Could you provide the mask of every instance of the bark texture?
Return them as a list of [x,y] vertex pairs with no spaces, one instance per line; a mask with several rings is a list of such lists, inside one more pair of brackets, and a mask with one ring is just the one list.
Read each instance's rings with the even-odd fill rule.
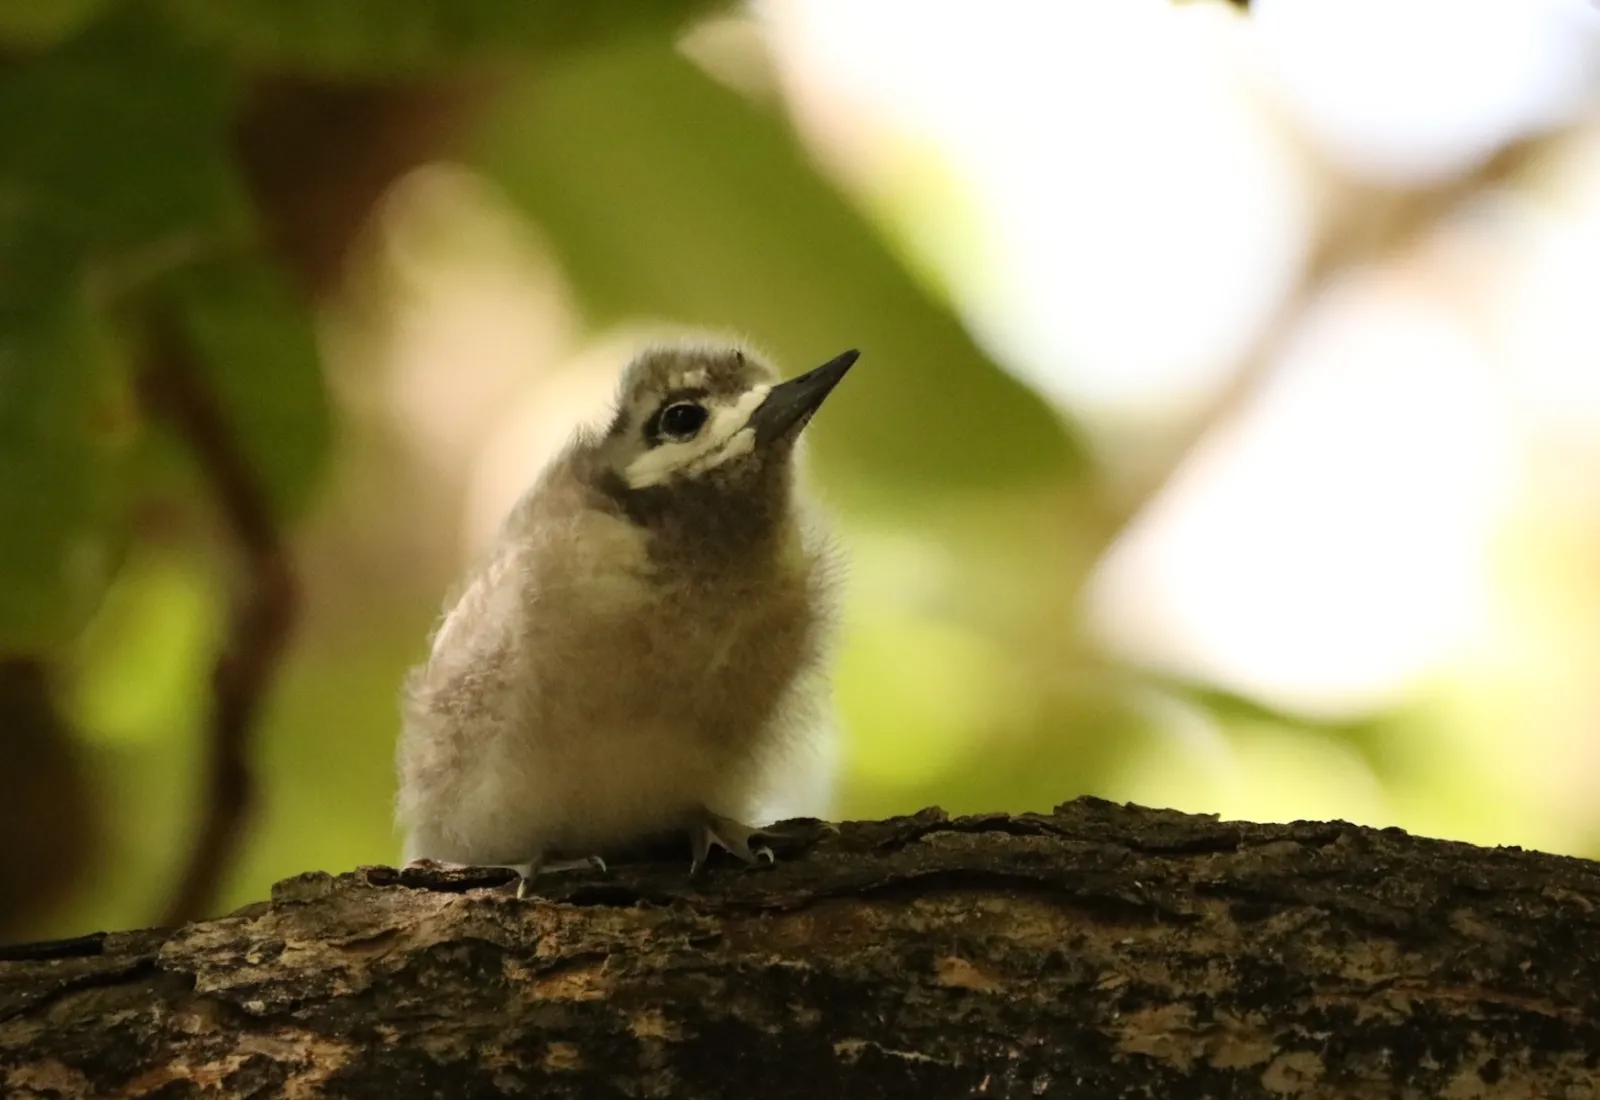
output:
[[1243,824],[1082,799],[1043,815],[948,818],[937,810],[881,822],[793,826],[777,866],[751,870],[724,863],[690,881],[684,859],[613,866],[610,873],[550,876],[524,901],[510,895],[505,872],[422,873],[370,867],[337,877],[313,872],[279,884],[272,899],[213,922],[0,949],[0,1095],[13,1098],[99,1096],[158,1097],[782,1097],[1365,1098],[1600,1098],[1600,864],[1512,849],[1484,849],[1335,823]]

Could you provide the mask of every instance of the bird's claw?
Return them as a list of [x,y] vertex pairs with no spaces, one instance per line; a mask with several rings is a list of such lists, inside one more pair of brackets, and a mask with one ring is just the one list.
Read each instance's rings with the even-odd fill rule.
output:
[[763,829],[750,827],[732,819],[702,810],[690,823],[689,830],[692,852],[690,875],[696,875],[702,870],[709,855],[712,844],[716,844],[746,864],[775,863],[776,859],[770,848],[761,844],[752,845],[751,840],[762,835]]
[[576,859],[547,861],[542,858],[510,867],[518,874],[516,897],[520,899],[527,897],[533,880],[542,873],[555,873],[584,870],[592,870],[604,874],[608,872],[608,867],[603,858],[597,855],[592,855]]

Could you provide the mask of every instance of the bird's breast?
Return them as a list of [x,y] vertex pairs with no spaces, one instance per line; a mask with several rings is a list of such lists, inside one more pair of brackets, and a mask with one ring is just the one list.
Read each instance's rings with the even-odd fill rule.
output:
[[743,578],[708,578],[697,583],[664,585],[636,576],[599,579],[571,593],[575,606],[534,608],[530,626],[539,637],[542,725],[572,738],[593,729],[666,728],[686,741],[737,747],[759,739],[796,679],[817,659],[819,618],[807,599],[805,585]]

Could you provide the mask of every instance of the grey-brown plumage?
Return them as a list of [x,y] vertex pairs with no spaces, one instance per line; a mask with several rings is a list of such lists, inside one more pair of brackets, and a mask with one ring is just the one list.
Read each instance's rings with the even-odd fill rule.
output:
[[833,608],[833,571],[826,540],[797,501],[793,457],[803,426],[857,357],[853,351],[785,384],[755,353],[735,345],[686,343],[647,349],[626,369],[615,416],[604,430],[582,430],[526,492],[444,616],[426,663],[411,672],[402,695],[398,812],[409,860],[517,866],[526,878],[556,858],[598,857],[659,833],[687,831],[696,868],[713,842],[749,861],[759,854],[747,825],[759,794],[784,778],[773,773],[826,715],[822,668]]

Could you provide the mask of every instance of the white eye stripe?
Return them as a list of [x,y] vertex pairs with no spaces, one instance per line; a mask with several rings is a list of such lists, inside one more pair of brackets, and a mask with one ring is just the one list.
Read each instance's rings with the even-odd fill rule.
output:
[[623,471],[624,480],[633,488],[642,488],[662,483],[677,474],[702,472],[734,457],[748,453],[754,444],[753,433],[744,430],[751,415],[765,399],[772,387],[763,385],[749,390],[731,405],[708,406],[708,418],[698,433],[688,440],[663,442],[635,458]]

